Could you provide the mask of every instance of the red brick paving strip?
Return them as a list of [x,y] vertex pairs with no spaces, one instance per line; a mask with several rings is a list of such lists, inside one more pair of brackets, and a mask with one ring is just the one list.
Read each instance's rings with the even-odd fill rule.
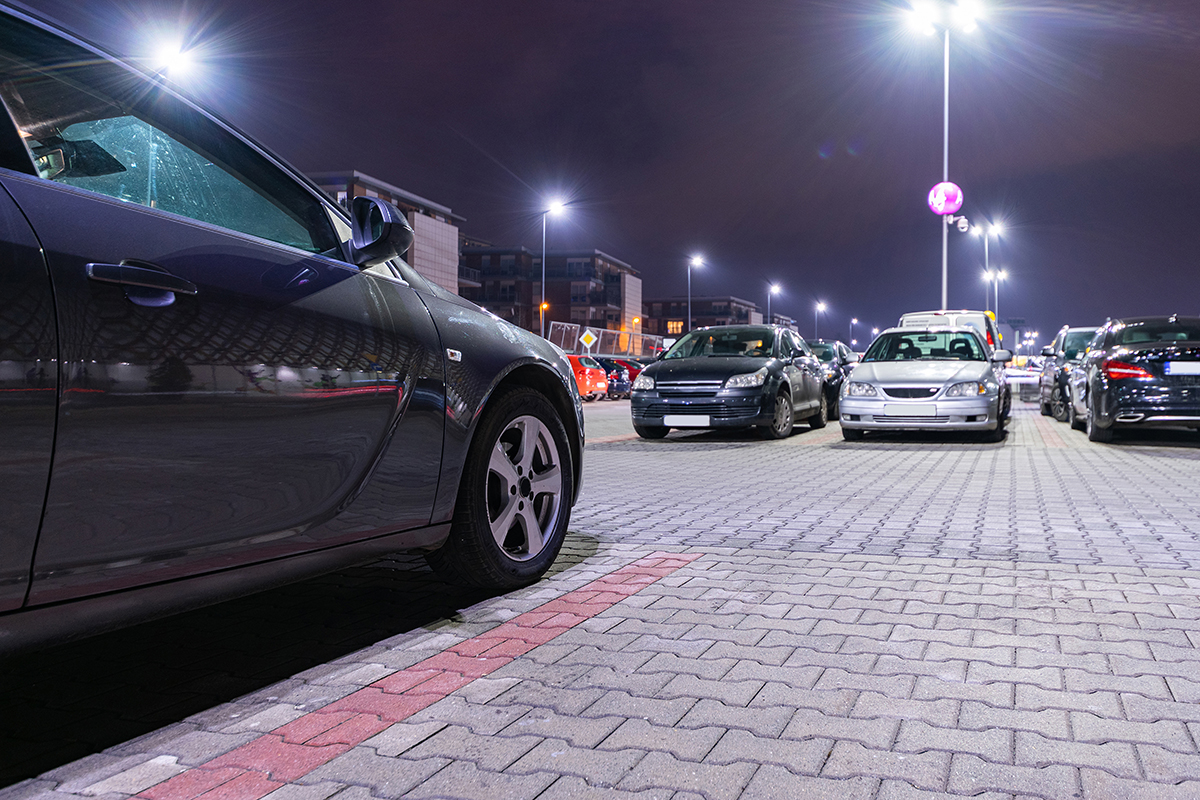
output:
[[658,552],[645,557],[479,635],[459,643],[423,661],[381,679],[341,699],[279,727],[231,751],[142,791],[137,797],[148,800],[258,800],[288,782],[296,780],[394,724],[440,700],[479,677],[485,676],[695,560],[700,556]]
[[1064,448],[1067,446],[1056,428],[1062,424],[1050,417],[1043,416],[1039,413],[1036,417],[1031,415],[1036,431],[1040,435],[1044,445],[1049,448]]

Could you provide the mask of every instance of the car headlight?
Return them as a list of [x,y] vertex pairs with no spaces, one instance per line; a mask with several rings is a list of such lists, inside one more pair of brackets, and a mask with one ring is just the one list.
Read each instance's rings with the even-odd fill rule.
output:
[[767,367],[763,367],[752,373],[737,375],[730,377],[724,384],[725,388],[750,388],[762,386],[768,375]]
[[632,389],[640,391],[649,390],[653,390],[655,387],[655,382],[652,376],[648,375],[643,372],[639,374],[637,378],[633,381]]
[[949,398],[962,397],[972,397],[982,395],[986,393],[986,388],[984,384],[972,381],[959,383],[952,385],[946,392],[945,397]]
[[849,382],[846,392],[847,396],[857,397],[874,396],[878,394],[874,386],[870,384],[861,382]]

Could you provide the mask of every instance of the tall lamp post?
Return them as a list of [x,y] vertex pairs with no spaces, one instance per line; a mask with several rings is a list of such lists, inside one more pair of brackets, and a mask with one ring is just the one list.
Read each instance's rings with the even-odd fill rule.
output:
[[1003,232],[1003,226],[997,223],[986,225],[977,225],[972,227],[971,231],[973,235],[983,237],[985,260],[985,274],[990,274],[989,240],[993,237],[999,238]]
[[815,307],[814,312],[814,340],[819,339],[819,314],[825,312],[827,305],[823,302],[818,302]]
[[849,328],[849,338],[852,342],[854,338],[853,330],[855,326],[858,322],[858,318],[851,318]]
[[556,216],[564,212],[566,208],[565,202],[556,199],[549,202],[543,212],[543,224],[541,274],[541,314],[540,334],[545,339],[544,312],[548,307],[546,301],[546,247],[547,217],[552,214]]
[[[973,0],[961,0],[953,4],[928,0],[914,0],[909,16],[909,24],[919,31],[928,35],[935,35],[940,27],[943,33],[944,48],[943,137],[943,183],[949,183],[948,159],[949,141],[950,32],[951,28],[956,27],[966,34],[977,28],[977,20],[982,14],[981,5]],[[947,276],[949,216],[942,214],[942,283],[941,308],[947,308]]]
[[997,323],[999,323],[998,304],[998,286],[1000,281],[1006,279],[1008,273],[1004,270],[1000,269],[995,271],[988,270],[984,273],[985,279],[991,281],[994,287],[995,301],[993,311],[997,318]]
[[699,255],[695,255],[690,258],[687,267],[687,290],[688,300],[687,307],[688,315],[686,327],[686,332],[690,332],[691,328],[692,320],[691,289],[691,271],[693,267],[698,268],[704,266],[703,258]]
[[766,321],[767,325],[772,324],[771,309],[771,296],[780,293],[781,289],[780,284],[771,284],[767,296],[767,317]]

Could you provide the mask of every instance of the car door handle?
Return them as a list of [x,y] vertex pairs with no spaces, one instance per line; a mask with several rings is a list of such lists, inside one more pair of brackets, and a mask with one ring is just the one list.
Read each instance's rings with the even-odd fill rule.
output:
[[159,269],[127,263],[118,264],[96,263],[87,263],[86,272],[89,278],[96,281],[127,286],[134,286],[189,295],[196,295],[198,290],[195,284]]

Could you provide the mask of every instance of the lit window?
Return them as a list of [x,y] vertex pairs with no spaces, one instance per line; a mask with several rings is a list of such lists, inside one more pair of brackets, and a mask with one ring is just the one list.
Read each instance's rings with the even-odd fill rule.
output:
[[667,320],[667,334],[681,334],[683,331],[683,320]]

